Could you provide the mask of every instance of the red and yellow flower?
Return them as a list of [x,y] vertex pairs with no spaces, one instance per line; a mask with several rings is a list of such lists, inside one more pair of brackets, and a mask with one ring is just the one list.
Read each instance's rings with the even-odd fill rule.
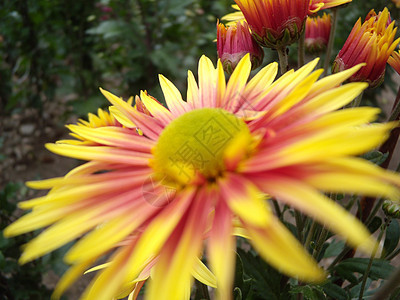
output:
[[304,28],[304,24],[309,11],[309,0],[282,1],[274,0],[257,0],[253,1],[243,0],[234,0],[240,9],[249,25],[253,35],[259,44],[266,47],[278,49],[293,43],[298,40]]
[[250,55],[253,70],[261,65],[264,55],[263,49],[259,46],[252,36],[247,23],[245,22],[238,22],[235,24],[227,27],[223,24],[219,23],[217,25],[217,50],[225,71],[231,74],[239,62],[248,52]]
[[330,35],[331,25],[331,16],[324,13],[322,17],[319,16],[315,17],[308,17],[306,21],[305,42],[306,51],[313,53],[319,53],[325,50],[328,44]]
[[400,76],[400,49],[398,52],[394,51],[391,56],[388,60],[389,65],[391,65],[396,71]]
[[366,63],[366,65],[350,78],[350,81],[361,81],[368,82],[371,87],[376,87],[382,82],[384,77],[386,64],[390,56],[400,41],[400,39],[394,40],[398,28],[394,27],[395,21],[391,22],[390,15],[386,7],[384,10],[377,15],[373,10],[369,13],[367,18],[363,24],[360,18],[353,28],[343,47],[335,59],[333,67],[333,72],[337,72],[348,69],[360,63]]
[[[285,274],[307,281],[322,281],[325,274],[272,212],[267,199],[272,197],[305,213],[345,239],[350,245],[369,252],[376,246],[367,229],[354,217],[326,196],[324,192],[361,194],[395,199],[399,197],[400,176],[380,168],[357,156],[382,144],[395,124],[370,123],[379,115],[379,109],[366,107],[341,110],[368,86],[364,83],[341,84],[359,70],[359,66],[319,80],[322,70],[313,71],[318,61],[314,61],[295,71],[289,71],[276,80],[277,64],[273,63],[263,68],[248,82],[252,64],[248,54],[239,63],[226,84],[222,63],[218,61],[216,69],[210,60],[203,56],[199,61],[198,80],[189,72],[186,102],[176,87],[163,76],[159,77],[167,108],[145,92],[136,97],[136,108],[109,92],[100,90],[111,103],[110,113],[100,113],[98,117],[90,117],[91,122],[68,126],[79,143],[66,141],[45,145],[53,153],[88,161],[62,177],[27,183],[31,188],[50,189],[48,194],[19,204],[20,208],[33,210],[5,229],[4,234],[9,237],[46,227],[45,231],[26,245],[19,262],[26,263],[78,238],[64,258],[72,266],[60,282],[55,293],[56,298],[99,258],[108,255],[108,264],[96,268],[100,271],[81,299],[107,300],[128,295],[135,296],[145,280],[151,276],[145,295],[145,299],[188,299],[193,277],[217,288],[218,299],[231,299],[235,259],[236,236],[246,237],[265,260]],[[199,260],[204,256],[212,274]]]

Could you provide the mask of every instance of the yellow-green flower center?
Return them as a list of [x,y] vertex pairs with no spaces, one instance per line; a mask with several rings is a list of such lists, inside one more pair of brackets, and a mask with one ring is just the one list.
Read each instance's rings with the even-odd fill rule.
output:
[[205,108],[191,111],[181,116],[170,123],[161,134],[155,148],[153,149],[154,159],[151,164],[157,176],[161,180],[172,183],[182,185],[190,183],[195,178],[196,174],[202,174],[206,179],[213,180],[222,175],[225,169],[223,161],[224,151],[237,136],[245,134],[250,136],[250,132],[247,126],[242,120],[222,109],[212,108]]

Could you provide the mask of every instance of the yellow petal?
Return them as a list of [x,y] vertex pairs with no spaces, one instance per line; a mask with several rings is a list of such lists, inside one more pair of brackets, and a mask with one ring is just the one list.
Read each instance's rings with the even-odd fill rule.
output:
[[192,271],[192,275],[198,280],[208,286],[215,288],[217,287],[217,281],[215,276],[202,262],[198,257],[196,260],[197,261],[194,265],[194,267]]
[[266,179],[262,187],[272,195],[280,200],[309,215],[326,226],[334,232],[346,239],[349,244],[370,254],[376,243],[368,231],[360,221],[333,201],[307,185],[289,178],[276,178],[272,179]]
[[259,228],[245,225],[248,232],[251,237],[251,243],[262,257],[273,266],[280,271],[292,277],[298,278],[302,280],[314,282],[322,282],[326,277],[324,271],[318,267],[318,266],[309,255],[302,246],[284,226],[274,216],[273,219],[269,225],[263,228]]

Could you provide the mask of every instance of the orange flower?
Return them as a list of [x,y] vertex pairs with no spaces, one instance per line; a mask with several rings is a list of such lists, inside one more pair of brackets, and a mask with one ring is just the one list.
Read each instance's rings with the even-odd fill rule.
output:
[[394,51],[391,56],[390,58],[389,56],[388,62],[396,71],[400,76],[400,49],[398,52]]
[[306,50],[309,52],[313,52],[318,53],[323,51],[326,47],[328,43],[330,34],[331,26],[331,16],[324,13],[323,17],[308,17],[306,21],[305,44]]
[[225,71],[231,74],[239,62],[248,52],[250,56],[252,64],[252,69],[258,68],[262,62],[264,55],[262,48],[257,43],[251,35],[247,22],[240,23],[238,21],[235,25],[225,27],[222,23],[217,23],[217,50]]
[[362,25],[360,18],[356,23],[342,49],[336,58],[333,67],[333,72],[336,72],[348,69],[360,63],[366,63],[366,65],[362,68],[349,79],[351,81],[364,81],[369,83],[370,87],[376,87],[381,83],[384,77],[386,63],[400,41],[400,39],[394,40],[397,29],[391,21],[387,8],[377,15],[373,9],[369,14]]
[[278,1],[280,0],[256,0],[252,1],[244,0],[235,0],[243,14],[251,29],[253,35],[259,44],[266,47],[278,49],[293,43],[298,40],[303,30],[305,21],[308,14],[310,1],[306,0]]

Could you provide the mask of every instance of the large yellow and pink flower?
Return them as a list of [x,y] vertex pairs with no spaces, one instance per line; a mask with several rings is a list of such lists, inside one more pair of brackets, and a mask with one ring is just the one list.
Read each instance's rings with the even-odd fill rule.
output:
[[[88,122],[68,126],[76,140],[67,140],[45,145],[51,152],[88,161],[62,177],[27,183],[31,188],[50,189],[48,194],[19,204],[20,208],[33,210],[5,229],[4,234],[9,237],[45,227],[44,231],[25,246],[20,262],[26,263],[78,238],[64,258],[72,265],[54,292],[58,296],[101,257],[108,256],[108,263],[96,268],[100,271],[81,299],[107,300],[128,295],[135,296],[145,280],[151,276],[145,295],[145,299],[188,299],[193,277],[217,288],[218,299],[231,299],[235,259],[236,236],[246,237],[264,259],[283,273],[305,281],[322,281],[325,272],[314,262],[292,234],[274,215],[267,199],[272,197],[305,213],[345,239],[348,244],[368,252],[376,245],[368,231],[359,221],[332,200],[325,196],[324,192],[361,194],[396,199],[399,195],[400,177],[356,156],[376,147],[386,139],[394,123],[383,124],[371,123],[379,113],[379,109],[366,107],[341,110],[368,86],[364,83],[341,84],[359,70],[360,66],[318,80],[323,70],[314,71],[317,59],[296,71],[289,71],[275,81],[277,64],[273,63],[265,67],[248,81],[251,69],[250,57],[246,55],[238,64],[227,83],[221,62],[216,67],[204,56],[199,60],[198,79],[189,71],[186,100],[170,81],[163,76],[159,77],[167,108],[143,91],[137,98],[135,107],[105,90],[100,90],[112,105],[109,113],[102,111]],[[199,259],[204,258],[212,274]]]
[[385,72],[386,64],[389,58],[400,41],[400,38],[395,40],[396,31],[395,22],[391,20],[389,12],[386,8],[377,15],[374,10],[369,13],[364,23],[361,23],[361,18],[357,21],[343,47],[335,59],[332,72],[336,72],[348,69],[360,63],[366,63],[366,65],[350,78],[350,81],[361,81],[368,82],[371,87],[376,87],[383,81]]

